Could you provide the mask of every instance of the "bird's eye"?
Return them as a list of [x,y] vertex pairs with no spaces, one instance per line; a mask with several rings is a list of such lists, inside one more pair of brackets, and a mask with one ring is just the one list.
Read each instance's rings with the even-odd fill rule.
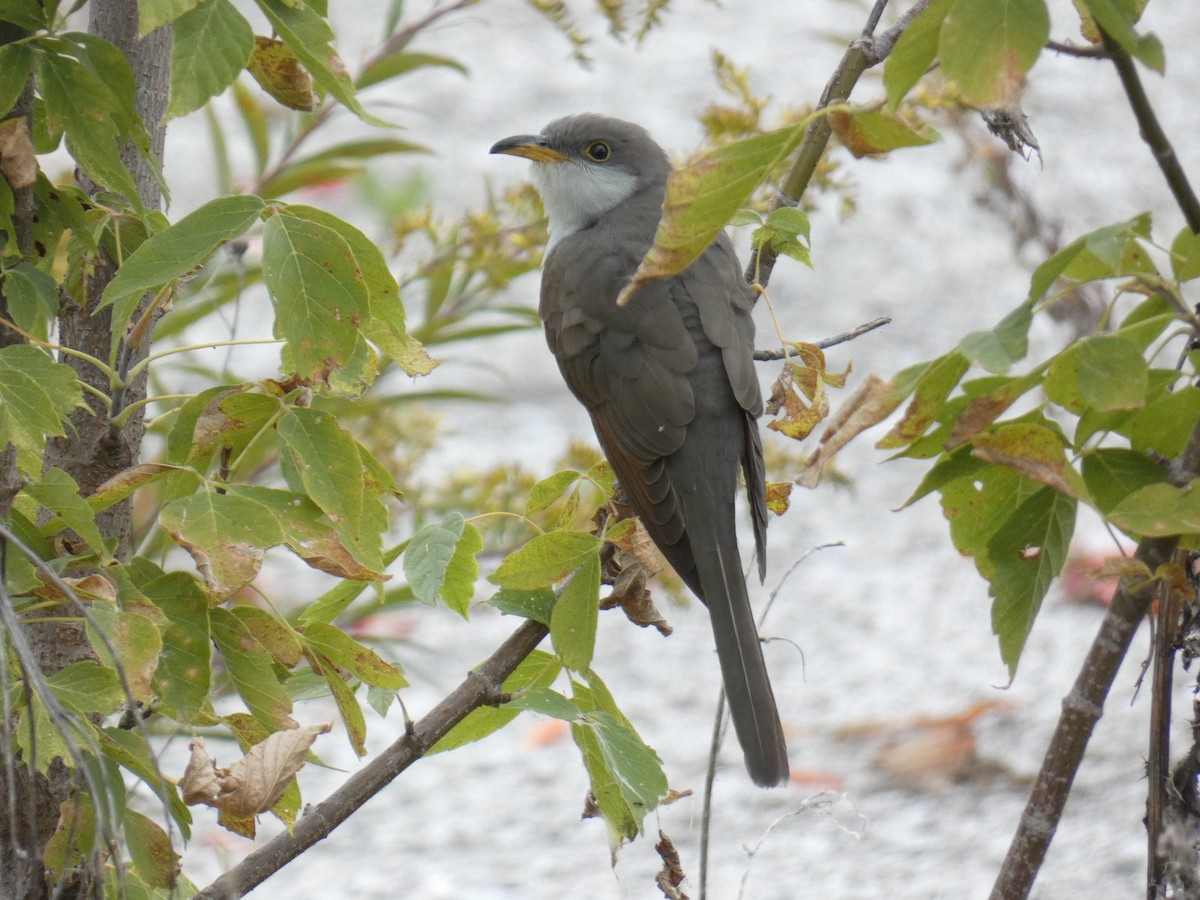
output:
[[588,159],[594,162],[604,162],[611,156],[611,148],[605,141],[594,141],[585,148],[585,153]]

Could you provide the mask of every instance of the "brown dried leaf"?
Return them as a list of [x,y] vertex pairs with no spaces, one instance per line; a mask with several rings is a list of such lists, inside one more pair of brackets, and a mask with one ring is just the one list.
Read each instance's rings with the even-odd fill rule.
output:
[[662,860],[662,866],[655,878],[655,882],[659,889],[668,900],[688,900],[687,896],[680,887],[686,878],[678,851],[669,837],[660,830],[659,835],[659,840],[655,845],[655,849]]
[[246,834],[246,820],[250,820],[249,834],[253,834],[253,817],[270,809],[279,799],[298,770],[303,766],[307,754],[317,736],[331,730],[329,723],[276,732],[252,747],[247,754],[228,768],[219,768],[205,750],[200,738],[191,743],[191,756],[180,784],[185,803],[192,805],[203,804],[217,808],[221,813],[221,824],[241,834]]
[[14,190],[31,186],[36,180],[38,168],[36,157],[28,125],[28,120],[24,117],[17,117],[0,123],[0,172]]
[[850,398],[840,407],[836,415],[832,417],[820,439],[817,450],[811,455],[798,481],[802,486],[814,488],[819,481],[822,470],[838,451],[858,435],[886,418],[898,405],[892,383],[870,374]]
[[222,781],[222,791],[218,802],[221,809],[236,817],[247,817],[268,811],[280,797],[291,779],[304,764],[306,755],[318,735],[329,732],[332,728],[328,723],[276,732],[260,743],[253,746],[247,754],[230,767]]
[[189,745],[191,754],[183,776],[179,784],[185,804],[216,806],[221,786],[220,778],[214,760],[205,752],[203,739],[196,738]]

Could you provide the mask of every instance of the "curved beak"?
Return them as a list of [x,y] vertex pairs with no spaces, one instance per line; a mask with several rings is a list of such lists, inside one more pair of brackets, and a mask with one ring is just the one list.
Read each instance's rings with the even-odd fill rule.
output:
[[569,158],[546,145],[544,138],[536,135],[518,135],[503,139],[492,146],[489,152],[493,154],[502,154],[520,157],[542,163],[565,161]]

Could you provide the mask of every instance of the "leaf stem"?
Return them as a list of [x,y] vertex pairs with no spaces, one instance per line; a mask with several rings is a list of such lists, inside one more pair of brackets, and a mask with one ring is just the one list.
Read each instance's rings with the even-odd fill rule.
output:
[[205,349],[214,349],[218,347],[225,347],[247,345],[267,345],[284,343],[283,339],[255,338],[257,339],[235,339],[210,341],[177,347],[162,351],[148,356],[137,364],[130,368],[128,375],[129,380],[135,379],[141,371],[155,361],[175,354]]
[[91,364],[109,379],[110,383],[116,383],[116,372],[113,368],[92,355],[71,347],[42,340],[25,331],[7,319],[0,318],[0,326],[10,329],[20,335],[27,341],[46,350],[55,351],[64,355],[76,357]]

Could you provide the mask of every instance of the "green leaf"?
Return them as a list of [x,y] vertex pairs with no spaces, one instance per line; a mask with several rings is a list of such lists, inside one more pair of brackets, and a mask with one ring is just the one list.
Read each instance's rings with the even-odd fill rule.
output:
[[947,481],[940,489],[943,512],[950,523],[951,538],[959,552],[972,557],[983,578],[992,580],[993,570],[988,550],[988,542],[1009,517],[1014,509],[1030,496],[1042,489],[1041,485],[1023,477],[1011,470],[995,465],[965,472],[963,477]]
[[0,446],[12,443],[18,450],[41,455],[46,437],[60,437],[66,434],[64,422],[72,411],[83,404],[82,392],[73,369],[67,365],[54,362],[49,354],[32,345],[19,344],[0,348]]
[[427,374],[437,364],[425,352],[420,343],[406,332],[404,307],[400,300],[398,285],[378,247],[361,232],[348,223],[314,207],[294,205],[287,208],[290,214],[336,234],[350,249],[366,292],[368,314],[357,324],[361,334],[377,346],[409,375]]
[[1195,234],[1185,226],[1176,236],[1170,248],[1172,270],[1176,279],[1180,281],[1186,281],[1200,277],[1200,235]]
[[97,841],[96,815],[91,796],[82,790],[62,802],[59,807],[57,827],[46,842],[42,855],[47,875],[54,880],[66,880],[67,870],[82,866],[89,857],[98,850],[103,841]]
[[484,546],[479,530],[464,521],[461,514],[452,511],[442,522],[423,528],[413,536],[404,555],[404,573],[417,599],[426,604],[434,604],[440,596],[445,604],[466,618],[468,607],[475,593],[475,581],[479,576],[479,562],[474,557]]
[[1129,437],[1133,449],[1142,452],[1154,452],[1168,458],[1176,456],[1183,452],[1200,417],[1200,389],[1191,385],[1171,391],[1165,391],[1147,403],[1145,407],[1128,420],[1128,425],[1120,430]]
[[598,555],[589,555],[565,587],[553,609],[551,617],[551,636],[556,652],[567,668],[576,671],[586,670],[590,664],[594,650],[598,618],[600,579],[600,564]]
[[52,467],[38,480],[26,485],[24,492],[38,501],[41,505],[54,514],[53,518],[43,524],[41,530],[44,535],[54,534],[66,528],[73,529],[106,564],[112,560],[96,522],[94,510],[81,495],[79,486],[68,473],[56,467]]
[[382,570],[381,535],[389,526],[380,488],[369,479],[357,442],[339,426],[330,414],[312,409],[293,408],[281,417],[276,427],[290,466],[304,491],[329,517],[346,547],[358,561],[373,571]]
[[221,654],[234,685],[255,718],[274,731],[295,726],[290,717],[292,706],[290,697],[280,683],[273,667],[273,658],[239,619],[226,609],[217,607],[209,610],[212,637]]
[[254,49],[254,34],[248,22],[228,0],[205,0],[174,21],[171,57],[171,96],[167,114],[168,118],[180,117],[200,108],[211,98],[223,92],[246,66]]
[[[500,707],[484,706],[472,711],[429,750],[426,755],[450,750],[483,739],[506,725],[518,715],[519,710],[508,704]],[[557,657],[543,651],[534,650],[517,667],[501,686],[502,692],[513,694],[548,687],[563,669]]]
[[360,91],[373,85],[423,67],[442,67],[454,69],[464,75],[468,74],[467,68],[454,60],[446,57],[423,53],[410,52],[402,48],[386,54],[372,62],[359,76],[356,81],[356,87]]
[[936,56],[942,24],[954,0],[934,0],[905,29],[884,62],[883,77],[889,107],[893,111],[897,110],[901,101],[931,66]]
[[314,667],[323,674],[330,689],[346,730],[351,747],[360,758],[366,754],[365,740],[366,734],[366,724],[361,707],[355,698],[354,693],[333,665],[325,662],[320,655],[314,655],[309,657]]
[[309,649],[318,653],[336,666],[347,670],[364,683],[394,692],[406,686],[408,682],[400,671],[386,662],[373,651],[359,643],[344,632],[334,626],[315,622],[306,628],[301,638]]
[[580,473],[574,470],[563,470],[545,478],[536,483],[530,490],[530,495],[525,508],[525,515],[530,516],[542,511],[554,503],[573,485],[580,479]]
[[122,825],[125,838],[125,845],[130,854],[134,870],[150,887],[166,890],[179,888],[176,882],[176,874],[179,868],[180,858],[172,846],[171,840],[163,828],[147,817],[130,809],[125,808]]
[[[57,316],[59,308],[58,286],[52,277],[29,262],[24,262],[3,271],[3,290],[13,322],[23,330],[40,337],[46,337],[49,322]],[[6,48],[0,46],[0,53]]]
[[1159,537],[1200,533],[1200,492],[1189,487],[1180,489],[1168,483],[1156,483],[1140,488],[1122,499],[1109,513],[1108,518],[1111,522],[1129,533],[1144,537]]
[[[17,746],[22,750],[25,762],[31,764],[37,772],[46,774],[55,758],[71,760],[71,749],[59,726],[55,724],[41,699],[35,691],[30,698],[30,706],[21,710],[15,736]],[[89,726],[85,718],[80,725],[86,730]],[[77,736],[71,735],[71,741],[77,740]]]
[[622,299],[631,296],[641,284],[681,272],[699,257],[717,237],[731,217],[743,206],[770,170],[798,145],[812,116],[793,126],[757,135],[725,145],[693,162],[676,168],[670,173],[664,204],[664,214],[656,233],[654,243],[622,294]]
[[459,513],[451,513],[440,522],[423,527],[412,538],[404,555],[403,571],[417,599],[431,605],[436,603],[448,568],[455,549],[463,533],[465,518]]
[[1011,312],[994,329],[972,332],[960,341],[958,349],[967,359],[992,373],[1002,373],[1008,370],[1014,363],[1023,359],[1028,351],[1028,333],[1032,320],[1032,306],[1027,302]]
[[527,589],[545,587],[558,581],[582,565],[597,554],[602,541],[594,535],[568,531],[557,531],[536,536],[522,547],[508,556],[488,579],[501,587]]
[[196,6],[202,0],[139,0],[138,4],[139,26],[139,36],[144,37],[159,27],[180,17]]
[[1160,465],[1146,455],[1127,448],[1100,448],[1084,455],[1082,461],[1082,476],[1087,487],[1092,501],[1102,514],[1108,514],[1125,498],[1136,491],[1151,484],[1167,483],[1167,473]]
[[[188,274],[209,259],[219,247],[246,232],[261,214],[265,206],[264,201],[253,195],[222,197],[206,203],[170,227],[151,236],[126,259],[103,292],[100,308],[113,305],[113,321],[121,325],[128,321],[143,294]],[[114,348],[122,332],[122,327],[114,327]]]
[[1024,75],[1034,63],[1049,36],[1050,20],[1044,0],[955,0],[946,15],[939,37],[939,55],[944,75],[957,83],[965,99],[978,107],[1001,106],[1018,98],[1024,85]]
[[[396,153],[429,153],[427,148],[419,144],[392,138],[370,138],[350,141],[336,145],[290,163],[277,171],[272,177],[260,186],[260,192],[266,197],[281,197],[302,187],[328,183],[363,172],[365,162],[376,157]],[[296,212],[296,207],[290,207],[290,211]]]
[[195,494],[169,503],[161,511],[160,524],[176,542],[191,554],[207,585],[217,596],[227,597],[256,577],[263,559],[264,550],[283,542],[284,536],[278,520],[259,504],[238,495],[210,490],[203,490]]
[[1102,412],[1106,411],[1139,409],[1144,405],[1149,382],[1148,367],[1139,347],[1117,335],[1100,335],[1087,338],[1064,350],[1051,364],[1045,379],[1046,395],[1052,401],[1077,414],[1090,407]]
[[332,371],[350,361],[359,340],[358,326],[370,313],[369,295],[353,250],[341,235],[326,225],[282,212],[268,218],[264,229],[263,276],[275,308],[275,335],[285,340],[285,365],[301,377],[321,382],[327,381]]
[[60,704],[66,708],[85,716],[98,714],[106,715],[117,709],[126,699],[117,671],[96,661],[82,661],[71,664],[46,678],[47,682]]
[[1031,278],[1029,301],[1034,302],[1043,298],[1060,275],[1080,282],[1105,278],[1154,272],[1154,267],[1138,241],[1150,235],[1151,219],[1147,212],[1134,218],[1101,228],[1080,237],[1057,252],[1037,268]]
[[506,707],[541,714],[569,722],[577,721],[581,716],[581,711],[575,703],[558,692],[547,688],[530,688],[515,695],[505,705]]
[[8,43],[0,48],[0,114],[7,114],[13,107],[22,93],[32,70],[33,58],[30,46],[22,43]]
[[158,576],[141,586],[142,593],[163,612],[167,620],[162,629],[163,649],[153,677],[154,688],[168,714],[183,724],[211,724],[215,717],[210,705],[209,692],[212,676],[212,647],[210,632],[208,600],[192,577],[181,571]]
[[183,802],[175,785],[164,780],[158,770],[154,755],[139,731],[114,728],[97,729],[96,739],[103,755],[143,781],[150,789],[154,797],[166,797],[172,817],[179,827],[185,840],[191,836],[191,812]]
[[1161,42],[1153,35],[1138,35],[1133,27],[1140,10],[1137,5],[1117,0],[1081,0],[1095,20],[1112,39],[1129,54],[1160,74],[1165,72],[1165,58]]
[[[122,194],[136,207],[140,202],[136,186],[119,153],[121,139],[128,135],[128,128],[121,128],[122,120],[116,113],[122,106],[122,100],[106,83],[104,79],[76,56],[79,48],[60,38],[43,37],[33,40],[40,50],[33,58],[38,87],[44,102],[48,129],[65,131],[67,148],[82,170],[104,187]],[[104,73],[115,81],[133,80],[126,63],[124,72],[111,71]]]
[[999,640],[1001,655],[1009,669],[1010,675],[1014,675],[1025,643],[1043,599],[1053,579],[1062,571],[1074,529],[1076,502],[1049,487],[1043,487],[1021,502],[993,534],[987,545],[988,558],[993,570],[989,592],[994,599],[992,610],[992,627]]
[[266,651],[277,661],[286,668],[294,668],[301,660],[303,653],[303,645],[299,636],[289,624],[273,612],[255,606],[242,605],[231,607],[230,611],[246,628]]
[[476,584],[479,574],[477,555],[483,548],[483,538],[473,524],[467,523],[451,557],[440,592],[443,602],[466,618],[470,603],[474,597]]
[[551,589],[544,587],[539,589],[526,590],[511,588],[503,588],[496,592],[488,601],[503,613],[509,615],[515,615],[535,620],[549,627],[553,608],[558,599]]
[[[98,657],[107,667],[121,668],[135,700],[146,702],[153,696],[153,676],[158,664],[162,647],[162,638],[154,621],[147,616],[135,612],[118,610],[103,604],[91,604],[91,617],[87,625],[89,640]],[[101,639],[96,629],[102,632],[107,641]],[[115,660],[109,649],[110,644],[116,654]]]
[[[586,712],[582,720],[571,724],[572,735],[583,756],[590,779],[592,793],[609,828],[619,838],[632,839],[642,833],[644,818],[668,792],[667,780],[658,757],[627,724],[603,710],[594,709]],[[581,709],[587,709],[588,689],[575,685],[575,700]]]
[[35,32],[47,27],[47,9],[45,4],[36,0],[5,0],[0,6],[0,21],[11,22],[31,32]]
[[361,564],[353,554],[335,525],[312,500],[303,495],[289,491],[246,485],[230,487],[229,493],[254,502],[277,521],[282,531],[283,542],[298,557],[314,569],[357,582],[377,582],[386,580],[391,576]]

